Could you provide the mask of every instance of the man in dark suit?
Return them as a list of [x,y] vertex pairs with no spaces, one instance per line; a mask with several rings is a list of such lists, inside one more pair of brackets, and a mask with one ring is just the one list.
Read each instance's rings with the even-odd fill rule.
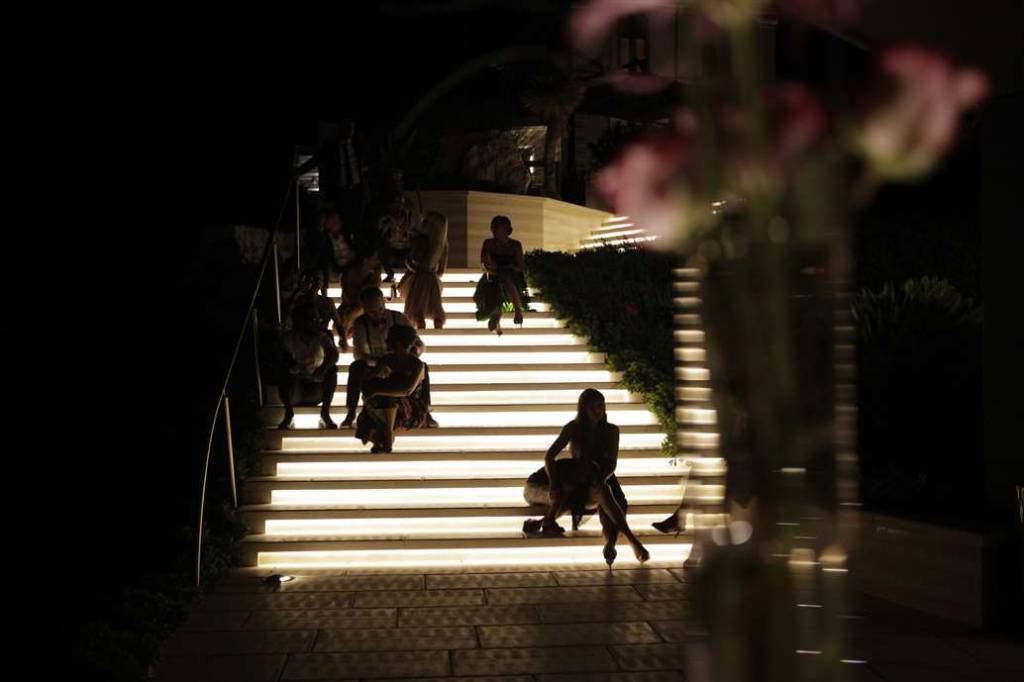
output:
[[344,119],[336,126],[327,126],[322,132],[321,141],[314,156],[296,170],[296,174],[301,175],[315,166],[319,172],[319,186],[323,204],[333,204],[342,220],[346,236],[362,241],[362,224],[364,209],[369,196],[369,186],[366,180],[368,169],[364,156],[355,139],[355,123],[350,119]]

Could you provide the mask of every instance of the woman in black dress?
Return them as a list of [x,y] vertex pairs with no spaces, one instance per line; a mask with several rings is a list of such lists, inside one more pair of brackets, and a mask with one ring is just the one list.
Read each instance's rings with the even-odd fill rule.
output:
[[413,354],[412,349],[417,339],[416,332],[410,327],[395,325],[388,331],[387,340],[389,352],[378,361],[372,376],[365,380],[363,385],[364,407],[356,422],[355,436],[364,443],[373,442],[372,453],[390,453],[393,447],[395,430],[426,427],[429,419],[429,407],[422,387],[425,365]]
[[[619,440],[619,428],[607,422],[604,396],[597,389],[587,388],[580,394],[576,418],[564,426],[560,434],[546,453],[544,467],[529,477],[523,495],[528,503],[550,505],[547,514],[541,519],[531,519],[524,522],[523,531],[528,534],[559,535],[564,531],[555,520],[567,511],[572,514],[574,531],[587,510],[598,509],[605,541],[603,555],[610,567],[617,555],[615,545],[620,532],[628,539],[638,561],[642,563],[649,559],[649,553],[630,529],[626,520],[626,500],[615,475]],[[571,446],[572,458],[555,459],[567,445]]]
[[521,325],[523,321],[522,314],[529,304],[524,273],[524,256],[521,242],[510,238],[512,227],[510,219],[506,216],[495,216],[491,222],[492,239],[484,240],[481,251],[481,263],[485,273],[478,283],[474,298],[477,308],[477,320],[488,319],[488,329],[501,335],[500,321],[506,305],[514,311],[514,324]]

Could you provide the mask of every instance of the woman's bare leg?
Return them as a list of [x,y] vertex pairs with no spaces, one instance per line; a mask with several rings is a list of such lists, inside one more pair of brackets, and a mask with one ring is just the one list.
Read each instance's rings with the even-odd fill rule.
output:
[[599,503],[601,507],[608,515],[611,520],[615,523],[619,530],[627,539],[633,547],[638,556],[642,552],[647,553],[642,544],[632,531],[627,523],[625,515],[612,495],[606,485],[600,487],[599,498]]

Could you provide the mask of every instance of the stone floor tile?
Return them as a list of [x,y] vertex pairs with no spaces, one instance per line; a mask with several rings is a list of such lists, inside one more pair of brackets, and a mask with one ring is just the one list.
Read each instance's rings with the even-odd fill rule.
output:
[[987,634],[983,635],[962,636],[946,638],[950,643],[968,652],[981,662],[992,667],[1024,672],[1024,642],[1012,640],[998,635]]
[[181,626],[180,631],[217,631],[242,629],[251,612],[243,611],[205,612],[193,611]]
[[668,571],[679,581],[684,583],[693,581],[694,572],[693,569],[673,568]]
[[480,590],[466,590],[431,590],[384,592],[364,592],[355,594],[353,605],[358,608],[383,607],[449,606],[484,605],[484,593]]
[[273,630],[330,628],[335,629],[378,628],[395,627],[397,623],[397,608],[379,608],[373,609],[308,610],[255,611],[245,625],[245,630]]
[[619,602],[640,601],[640,597],[632,586],[587,586],[583,587],[557,587],[506,589],[486,589],[487,604],[561,604],[614,601]]
[[297,576],[295,580],[280,585],[280,592],[368,591],[386,591],[419,590],[424,589],[425,581],[423,575],[355,576]]
[[865,659],[873,663],[893,663],[929,666],[965,666],[977,663],[977,659],[965,650],[952,646],[942,639],[934,636],[900,635],[885,635],[881,636],[864,636],[854,637],[849,640],[849,658]]
[[614,571],[604,570],[580,570],[554,573],[554,578],[560,586],[611,585],[641,585],[649,583],[678,583],[676,579],[667,569],[648,569],[618,570]]
[[478,642],[474,627],[431,627],[399,630],[391,629],[321,630],[316,640],[314,652],[382,651],[465,649],[477,648]]
[[298,653],[311,651],[315,630],[242,631],[241,630],[221,632],[181,632],[170,637],[164,644],[164,651],[171,654],[226,655],[250,654]]
[[395,677],[444,677],[450,674],[450,660],[448,651],[393,651],[387,652],[331,653],[300,654],[289,657],[280,680],[334,680],[373,679]]
[[617,669],[607,649],[603,647],[557,647],[547,648],[484,649],[455,651],[453,655],[455,675],[543,674],[548,673],[571,672],[581,673],[590,672],[609,672]]
[[681,642],[690,641],[699,638],[709,636],[707,630],[702,626],[696,623],[692,623],[682,619],[677,620],[657,621],[651,621],[652,628],[662,637],[665,642]]
[[684,682],[683,674],[678,671],[645,671],[641,672],[622,672],[602,673],[537,675],[538,682]]
[[484,626],[478,627],[481,645],[486,648],[537,647],[556,646],[651,643],[662,641],[647,623],[588,623],[579,624],[521,625]]
[[635,588],[641,595],[645,599],[651,601],[674,600],[682,600],[686,599],[690,588],[686,585],[676,583],[674,584],[640,585],[636,585]]
[[656,602],[615,602],[574,604],[570,609],[558,604],[543,604],[537,606],[541,622],[548,623],[563,622],[624,622],[680,619],[684,614],[683,607],[680,602],[670,601],[660,601]]
[[170,657],[159,662],[156,668],[155,682],[276,682],[286,659],[285,655],[194,656],[183,655]]
[[318,592],[314,593],[299,593],[235,594],[208,594],[196,607],[198,611],[282,610],[297,609],[321,609],[344,608],[350,605],[351,595],[345,592]]
[[617,646],[611,647],[620,666],[625,670],[633,671],[648,670],[683,670],[685,666],[685,647],[677,643],[667,643],[663,644],[650,644]]
[[1004,671],[995,671],[976,667],[970,668],[940,667],[915,664],[897,663],[881,663],[869,662],[868,668],[878,679],[887,682],[1019,682],[1021,674]]
[[426,575],[427,589],[450,589],[530,587],[558,586],[551,573],[499,573],[493,574],[437,575]]
[[403,628],[436,626],[484,625],[538,623],[539,619],[536,609],[528,605],[511,605],[509,606],[481,606],[442,608],[402,608],[399,613],[399,626]]
[[401,682],[535,682],[533,676],[527,675],[512,675],[508,676],[462,676],[455,678],[451,677],[437,678],[403,678]]

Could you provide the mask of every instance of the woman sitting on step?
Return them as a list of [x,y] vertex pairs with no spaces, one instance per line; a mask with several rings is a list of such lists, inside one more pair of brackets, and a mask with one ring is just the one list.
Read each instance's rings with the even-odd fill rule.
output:
[[[590,510],[597,508],[605,541],[603,552],[606,563],[611,566],[617,555],[615,547],[619,531],[628,539],[638,561],[642,563],[649,559],[649,553],[630,529],[626,520],[627,502],[615,475],[619,440],[619,427],[608,423],[604,396],[597,389],[587,388],[580,394],[576,418],[564,426],[560,434],[546,453],[544,467],[530,476],[524,490],[524,498],[529,504],[550,505],[547,514],[541,519],[528,519],[523,526],[523,532],[529,535],[559,536],[564,532],[555,520],[567,511],[572,514],[573,530],[578,529],[580,519]],[[571,446],[571,458],[555,459],[567,445]]]
[[478,320],[488,320],[488,329],[502,335],[500,322],[506,307],[512,307],[515,325],[523,325],[523,309],[528,309],[529,301],[524,274],[524,256],[521,242],[510,239],[512,228],[511,220],[506,216],[495,216],[490,223],[493,237],[482,242],[481,263],[485,273],[478,283],[474,296]]
[[387,337],[388,353],[377,362],[372,374],[363,381],[364,408],[356,421],[355,436],[365,444],[368,440],[373,442],[372,453],[392,453],[395,430],[426,427],[429,420],[429,407],[423,385],[425,366],[412,351],[418,337],[411,327],[395,325],[389,329]]

